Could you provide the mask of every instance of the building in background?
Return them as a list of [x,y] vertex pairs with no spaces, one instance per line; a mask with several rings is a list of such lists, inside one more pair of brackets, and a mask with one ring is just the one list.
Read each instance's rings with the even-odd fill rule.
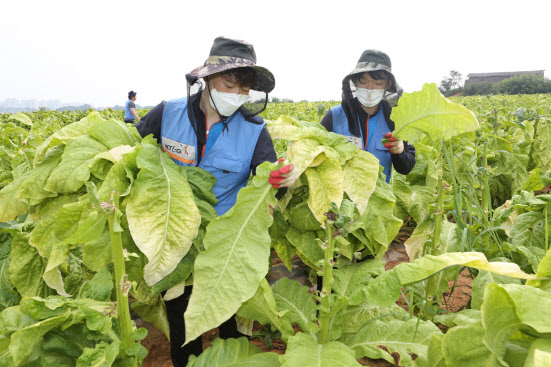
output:
[[489,82],[493,84],[506,79],[517,76],[532,75],[544,77],[544,70],[535,70],[533,71],[526,71],[504,72],[482,73],[471,73],[467,75],[464,86],[465,88],[472,85],[484,82]]

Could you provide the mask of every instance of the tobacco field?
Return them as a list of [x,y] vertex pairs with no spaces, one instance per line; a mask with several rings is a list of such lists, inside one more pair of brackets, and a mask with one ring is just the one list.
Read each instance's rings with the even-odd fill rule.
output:
[[[237,204],[221,217],[215,213],[214,177],[200,168],[177,166],[151,136],[142,139],[135,128],[123,122],[123,110],[0,114],[0,366],[138,366],[147,361],[148,350],[143,345],[149,331],[135,323],[137,317],[169,337],[165,301],[182,295],[187,284],[194,287],[185,315],[187,341],[196,339],[235,316],[243,338],[214,341],[201,355],[190,358],[189,366],[227,367],[234,366],[288,367],[319,366],[542,367],[551,365],[551,212],[551,95],[486,96],[443,98],[435,84],[426,84],[420,92],[404,93],[392,113],[396,138],[415,144],[417,164],[408,176],[394,173],[388,185],[376,158],[318,124],[328,109],[341,102],[271,103],[263,115],[281,163],[263,162],[238,195]],[[301,175],[293,187],[279,192],[268,183],[269,172],[293,161]],[[274,257],[291,272],[299,261],[308,279],[302,282],[286,277],[268,282]],[[470,298],[459,310],[450,311],[447,302],[461,276],[469,278]],[[386,271],[383,257],[393,242],[402,242],[409,260]],[[277,341],[285,346],[281,351],[251,343],[253,337],[268,346]],[[395,239],[404,227],[412,228],[406,240]]]

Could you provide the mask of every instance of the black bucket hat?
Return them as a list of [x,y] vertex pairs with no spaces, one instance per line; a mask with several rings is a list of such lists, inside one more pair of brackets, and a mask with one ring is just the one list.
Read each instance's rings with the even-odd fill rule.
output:
[[389,56],[385,53],[378,50],[370,49],[364,51],[360,57],[355,68],[343,79],[343,84],[349,80],[350,80],[351,76],[357,74],[373,71],[383,70],[388,72],[393,83],[392,87],[388,90],[393,93],[394,93],[401,89],[397,83],[395,78],[391,70],[391,61]]
[[268,93],[274,89],[275,85],[275,79],[272,73],[268,69],[256,65],[256,55],[252,44],[245,41],[232,39],[224,37],[217,37],[212,45],[209,56],[203,66],[198,67],[191,71],[188,75],[198,78],[203,78],[210,75],[229,70],[239,68],[248,67],[256,71],[255,82],[251,88],[254,90],[262,91]]

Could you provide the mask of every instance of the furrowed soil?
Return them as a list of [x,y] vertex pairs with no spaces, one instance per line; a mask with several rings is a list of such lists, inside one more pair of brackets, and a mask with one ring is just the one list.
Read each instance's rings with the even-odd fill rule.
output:
[[[165,335],[152,325],[138,318],[136,322],[138,327],[143,326],[148,330],[148,336],[141,342],[148,349],[148,354],[143,364],[144,367],[173,367],[170,356],[170,344]],[[467,269],[463,269],[456,281],[452,280],[448,284],[453,293],[449,290],[443,295],[441,308],[452,312],[456,312],[466,307],[471,298],[471,278]],[[305,271],[305,266],[296,256],[292,261],[292,273],[283,265],[275,253],[272,253],[272,268],[267,278],[271,284],[282,277],[287,277],[300,281],[305,285],[311,286]],[[413,228],[404,226],[383,257],[385,263],[385,269],[389,270],[403,262],[410,262],[404,246],[404,242],[410,237]],[[271,348],[267,347],[265,341],[259,338],[253,338],[250,342],[258,347],[264,352],[272,352],[284,355],[286,348],[286,343],[281,340],[271,340]],[[368,358],[363,358],[357,361],[363,366],[380,367],[388,367],[397,365],[381,359],[375,360]],[[219,336],[218,329],[212,329],[202,335],[203,349],[208,348],[214,339]],[[405,302],[400,298],[396,303],[407,310]],[[255,322],[253,332],[262,329],[261,325]],[[296,331],[301,330],[295,327]],[[312,289],[312,294],[316,291]]]

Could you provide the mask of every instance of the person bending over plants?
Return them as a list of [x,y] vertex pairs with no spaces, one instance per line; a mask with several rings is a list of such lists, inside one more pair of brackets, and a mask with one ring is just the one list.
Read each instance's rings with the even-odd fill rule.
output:
[[[214,41],[209,56],[203,65],[196,68],[186,75],[187,83],[187,97],[159,103],[135,125],[142,137],[152,134],[176,163],[183,166],[197,166],[211,173],[217,180],[213,190],[218,201],[214,208],[220,216],[235,204],[238,191],[245,186],[258,165],[266,161],[276,162],[277,157],[265,123],[258,115],[266,108],[269,93],[275,86],[274,76],[268,69],[256,65],[256,56],[252,43],[218,36]],[[171,357],[175,367],[185,366],[191,354],[199,355],[202,351],[202,342],[200,337],[181,348],[185,340],[185,325],[183,316],[192,290],[187,288],[183,295],[165,303],[170,327]],[[270,182],[275,188],[292,186],[297,177],[297,170],[292,163],[271,174]],[[237,337],[236,321],[232,318],[220,326],[220,336],[224,338]],[[251,102],[251,90],[256,96]]]
[[330,109],[322,119],[321,124],[328,130],[344,136],[359,148],[368,151],[377,157],[388,182],[390,179],[392,166],[398,173],[407,174],[413,169],[415,163],[415,147],[392,136],[395,126],[394,122],[390,118],[392,108],[390,104],[384,97],[389,94],[402,92],[398,85],[394,76],[391,71],[391,60],[387,54],[376,50],[366,50],[361,55],[354,70],[344,77],[342,84],[342,103]]

